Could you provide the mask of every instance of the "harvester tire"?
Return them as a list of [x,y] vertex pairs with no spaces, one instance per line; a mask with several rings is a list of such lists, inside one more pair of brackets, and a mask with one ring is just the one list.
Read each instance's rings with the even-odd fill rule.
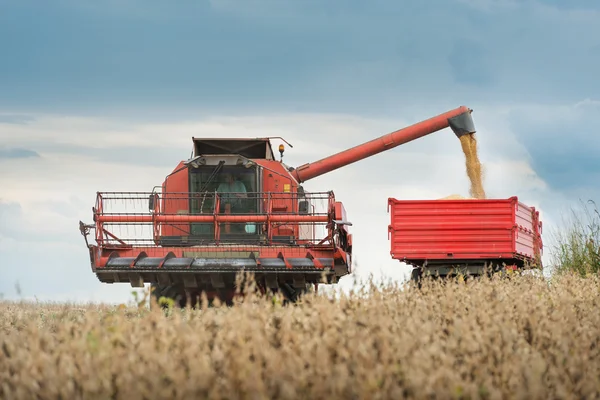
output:
[[[186,304],[186,300],[185,292],[180,286],[176,285],[170,285],[162,286],[158,284],[154,283],[150,285],[152,289],[152,294],[155,298],[157,303],[159,303],[161,298],[163,297],[174,302],[174,307],[184,308]],[[161,307],[164,308],[168,308],[168,304],[162,304]]]
[[284,302],[293,304],[298,302],[302,296],[315,290],[313,284],[306,283],[304,288],[296,288],[291,285],[287,283],[285,283],[280,286],[280,291],[284,298]]

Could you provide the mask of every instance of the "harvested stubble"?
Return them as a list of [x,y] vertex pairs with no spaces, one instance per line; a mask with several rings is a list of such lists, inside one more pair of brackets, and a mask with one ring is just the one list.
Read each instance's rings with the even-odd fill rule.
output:
[[90,307],[83,310],[69,307],[0,303],[0,399],[109,399],[147,399],[208,398],[212,399],[385,398],[472,398],[499,399],[600,398],[600,279],[565,276],[550,284],[541,278],[522,276],[514,279],[440,285],[426,284],[422,290],[373,289],[368,297],[354,296],[336,301],[316,296],[295,307],[280,307],[268,301],[249,301],[232,308],[177,312],[167,316],[160,311]]
[[483,186],[483,180],[482,167],[478,156],[477,139],[474,134],[469,134],[460,136],[461,146],[465,157],[467,173],[471,183],[470,192],[472,198],[479,199],[485,199],[486,195]]

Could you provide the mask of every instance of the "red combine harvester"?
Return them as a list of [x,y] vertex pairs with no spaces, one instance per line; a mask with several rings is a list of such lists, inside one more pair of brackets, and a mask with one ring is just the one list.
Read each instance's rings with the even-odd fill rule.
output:
[[487,271],[492,273],[507,270],[521,270],[527,268],[541,269],[542,241],[541,236],[542,224],[539,218],[539,211],[520,202],[516,196],[508,199],[408,200],[387,199],[391,220],[388,231],[391,241],[391,254],[393,258],[413,266],[412,279],[419,280],[424,274],[443,277],[460,273],[464,275],[478,276]]
[[[102,283],[128,282],[134,287],[142,287],[144,283],[152,283],[155,296],[171,298],[184,305],[204,292],[210,300],[218,296],[220,300],[230,303],[235,292],[235,278],[240,271],[251,272],[262,291],[280,291],[290,302],[325,278],[330,285],[351,272],[352,240],[344,206],[331,192],[306,192],[301,183],[355,162],[448,127],[452,129],[457,137],[475,132],[470,109],[462,106],[455,109],[312,163],[292,168],[275,158],[269,138],[247,139],[225,139],[193,138],[193,157],[186,161],[181,161],[165,179],[160,189],[149,192],[99,192],[93,210],[94,224],[87,225],[80,221],[80,229],[86,240],[93,271]],[[91,229],[95,230],[95,245],[89,244],[87,237]],[[279,151],[283,158],[284,147],[280,144]]]

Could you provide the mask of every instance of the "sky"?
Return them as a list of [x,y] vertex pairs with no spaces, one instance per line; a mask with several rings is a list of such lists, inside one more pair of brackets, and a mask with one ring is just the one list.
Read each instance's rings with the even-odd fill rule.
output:
[[[541,210],[544,226],[545,260],[548,264],[553,230],[560,226],[562,215],[581,200],[599,200],[600,107],[600,3],[594,0],[443,0],[417,1],[377,0],[178,0],[0,0],[0,287],[3,298],[123,302],[132,297],[130,285],[102,285],[92,273],[84,241],[77,228],[80,220],[90,224],[96,191],[149,191],[191,153],[191,136],[232,137],[282,136],[295,147],[286,149],[285,162],[295,167],[463,105],[472,108],[485,174],[484,185],[489,198],[515,197]],[[345,205],[353,228],[356,278],[404,279],[410,269],[391,259],[389,252],[387,199],[435,199],[454,194],[468,195],[468,181],[459,143],[448,128],[307,182],[307,191],[332,191]],[[344,288],[351,286],[352,276],[339,283]]]

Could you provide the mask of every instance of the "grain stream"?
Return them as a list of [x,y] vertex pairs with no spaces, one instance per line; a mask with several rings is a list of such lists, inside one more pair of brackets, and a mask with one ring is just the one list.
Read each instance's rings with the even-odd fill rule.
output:
[[477,139],[474,134],[468,134],[460,137],[461,146],[465,157],[467,174],[470,181],[470,194],[472,198],[479,199],[485,199],[486,197],[483,185],[483,179],[482,166],[478,156]]

